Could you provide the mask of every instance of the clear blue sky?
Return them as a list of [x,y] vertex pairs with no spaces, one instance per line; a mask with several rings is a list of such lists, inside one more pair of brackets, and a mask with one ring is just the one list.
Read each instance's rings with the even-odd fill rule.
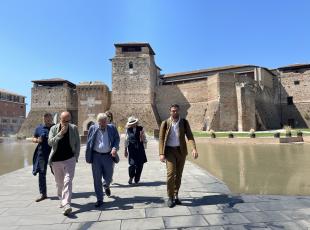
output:
[[186,0],[76,0],[0,0],[0,87],[27,96],[27,111],[30,107],[32,80],[60,77],[76,83],[83,81],[100,80],[104,82],[111,88],[111,64],[109,59],[114,56],[114,43],[136,41],[150,43],[156,54],[156,63],[163,69],[162,73],[171,73],[220,66],[236,64],[252,64],[272,68],[295,63],[310,63],[310,0],[252,0]]

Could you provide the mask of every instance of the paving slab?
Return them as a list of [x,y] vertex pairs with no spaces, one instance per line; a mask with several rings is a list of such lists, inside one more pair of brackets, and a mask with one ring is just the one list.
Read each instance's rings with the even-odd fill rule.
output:
[[130,230],[134,229],[138,230],[143,229],[163,229],[164,227],[164,223],[162,218],[144,218],[142,219],[131,219],[123,220],[121,226],[121,230]]
[[120,230],[121,222],[120,220],[114,220],[116,221],[91,222],[73,223],[71,225],[68,229],[69,230],[107,230]]
[[195,215],[193,216],[180,216],[168,217],[164,217],[164,221],[166,229],[167,228],[177,228],[188,227],[207,226],[208,224],[204,218],[200,215]]
[[244,217],[244,216],[239,213],[227,213],[223,214],[216,214],[204,215],[205,219],[207,220],[210,225],[220,225],[237,224],[241,224],[250,223],[250,221]]

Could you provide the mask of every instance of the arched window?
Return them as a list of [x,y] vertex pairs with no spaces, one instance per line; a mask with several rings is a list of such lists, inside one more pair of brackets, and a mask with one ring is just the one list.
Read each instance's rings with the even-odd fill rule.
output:
[[131,62],[129,62],[129,69],[133,69],[133,63]]
[[90,121],[87,125],[87,129],[88,131],[90,127],[95,124],[93,121]]

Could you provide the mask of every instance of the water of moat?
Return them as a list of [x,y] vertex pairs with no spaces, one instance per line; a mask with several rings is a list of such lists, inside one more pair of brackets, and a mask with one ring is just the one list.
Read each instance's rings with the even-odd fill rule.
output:
[[34,150],[36,146],[36,145],[28,141],[14,141],[6,139],[5,140],[1,139],[0,146],[0,175],[14,171],[18,169],[32,165],[32,158]]
[[295,144],[256,144],[252,145],[242,144],[216,144],[204,143],[203,140],[198,140],[197,147],[200,154],[198,159],[193,161],[203,168],[204,168],[216,177],[225,182],[233,193],[260,194],[305,195],[310,195],[310,144],[305,143]]
[[[200,154],[198,160],[193,161],[227,184],[231,191],[235,193],[262,194],[306,195],[310,195],[310,144],[263,144],[250,145],[242,144],[215,144],[205,143],[199,139],[197,146]],[[29,142],[24,141],[22,142],[6,142],[0,143],[0,175],[28,166],[32,164],[32,156],[36,145]]]

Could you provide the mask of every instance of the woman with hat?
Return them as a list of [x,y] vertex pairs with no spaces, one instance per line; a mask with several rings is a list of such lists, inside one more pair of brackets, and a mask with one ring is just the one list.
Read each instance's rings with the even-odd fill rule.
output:
[[146,156],[145,151],[146,138],[144,132],[143,127],[138,125],[138,119],[133,116],[131,116],[130,118],[129,116],[126,126],[125,150],[125,154],[124,154],[126,158],[128,157],[129,166],[128,170],[129,174],[129,179],[128,183],[132,185],[133,179],[136,184],[140,181],[141,174],[143,169],[143,164],[148,161],[147,160]]

